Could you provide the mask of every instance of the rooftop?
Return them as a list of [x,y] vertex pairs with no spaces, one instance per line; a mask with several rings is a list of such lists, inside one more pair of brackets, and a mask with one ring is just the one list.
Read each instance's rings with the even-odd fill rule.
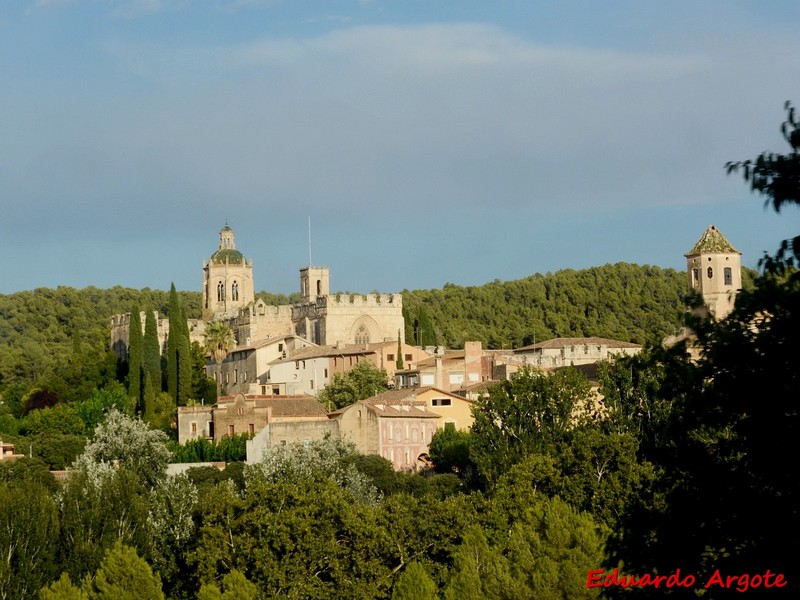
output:
[[688,257],[701,254],[716,253],[733,253],[740,254],[725,237],[714,225],[710,225],[705,231],[692,249],[684,256]]

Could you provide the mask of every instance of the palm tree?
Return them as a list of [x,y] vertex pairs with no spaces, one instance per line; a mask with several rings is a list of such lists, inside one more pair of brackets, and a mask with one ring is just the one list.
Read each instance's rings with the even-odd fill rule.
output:
[[212,355],[217,366],[217,392],[219,395],[221,380],[221,376],[220,365],[228,354],[236,345],[236,340],[232,330],[226,323],[219,321],[208,323],[204,333],[204,351]]

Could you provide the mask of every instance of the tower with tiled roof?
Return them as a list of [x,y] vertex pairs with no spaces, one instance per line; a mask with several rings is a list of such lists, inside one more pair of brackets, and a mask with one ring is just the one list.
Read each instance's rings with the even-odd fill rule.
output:
[[711,314],[717,319],[723,319],[732,311],[737,293],[741,287],[741,255],[714,225],[710,225],[690,251],[685,254],[690,288],[701,295]]
[[227,223],[219,232],[219,246],[217,250],[203,266],[203,319],[231,317],[236,315],[239,309],[248,305],[254,301],[254,287],[252,271],[252,260],[247,261],[242,253],[236,249],[234,232]]

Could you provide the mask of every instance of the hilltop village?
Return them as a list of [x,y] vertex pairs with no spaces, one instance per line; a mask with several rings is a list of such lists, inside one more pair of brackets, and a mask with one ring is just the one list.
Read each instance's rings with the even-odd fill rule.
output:
[[[248,434],[247,461],[257,463],[270,447],[319,440],[332,436],[353,442],[360,453],[381,455],[399,471],[423,470],[429,466],[429,444],[435,431],[449,426],[466,431],[473,425],[472,404],[493,384],[511,379],[522,368],[533,368],[547,373],[574,366],[594,382],[598,363],[640,353],[641,345],[598,337],[556,338],[513,349],[485,349],[480,342],[466,342],[463,349],[412,346],[406,342],[401,295],[394,293],[361,295],[331,294],[329,268],[309,265],[300,269],[300,302],[291,305],[271,306],[255,298],[253,264],[237,247],[234,232],[227,224],[220,232],[218,248],[203,265],[202,318],[187,323],[191,339],[203,345],[209,323],[222,323],[232,331],[234,341],[220,358],[207,354],[206,374],[216,382],[221,394],[213,401],[178,407],[176,427],[180,444],[199,438],[218,442],[225,436]],[[719,320],[731,312],[741,282],[741,255],[713,225],[707,228],[686,256],[689,288],[701,294],[708,311]],[[319,401],[320,393],[337,377],[342,376],[364,362],[386,373],[388,390],[335,410]],[[126,358],[131,314],[120,314],[111,318],[111,345],[121,358]],[[169,331],[166,318],[157,321],[162,348],[166,348]],[[595,384],[595,400],[601,401]]]

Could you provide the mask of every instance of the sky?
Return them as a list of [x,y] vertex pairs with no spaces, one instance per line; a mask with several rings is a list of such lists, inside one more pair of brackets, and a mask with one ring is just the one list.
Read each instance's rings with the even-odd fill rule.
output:
[[298,269],[310,263],[331,268],[331,290],[360,292],[439,288],[446,283],[470,285],[619,262],[685,269],[684,255],[711,223],[724,233],[750,266],[800,230],[797,208],[789,207],[776,216],[739,176],[726,175],[724,163],[788,149],[779,132],[787,99],[800,105],[800,3],[793,0],[763,2],[683,0],[532,1],[435,0],[21,0],[0,5],[0,293],[64,286],[202,289],[202,263],[217,249],[220,229],[227,223],[235,230],[237,247],[254,263],[255,289],[285,294],[299,290]]

